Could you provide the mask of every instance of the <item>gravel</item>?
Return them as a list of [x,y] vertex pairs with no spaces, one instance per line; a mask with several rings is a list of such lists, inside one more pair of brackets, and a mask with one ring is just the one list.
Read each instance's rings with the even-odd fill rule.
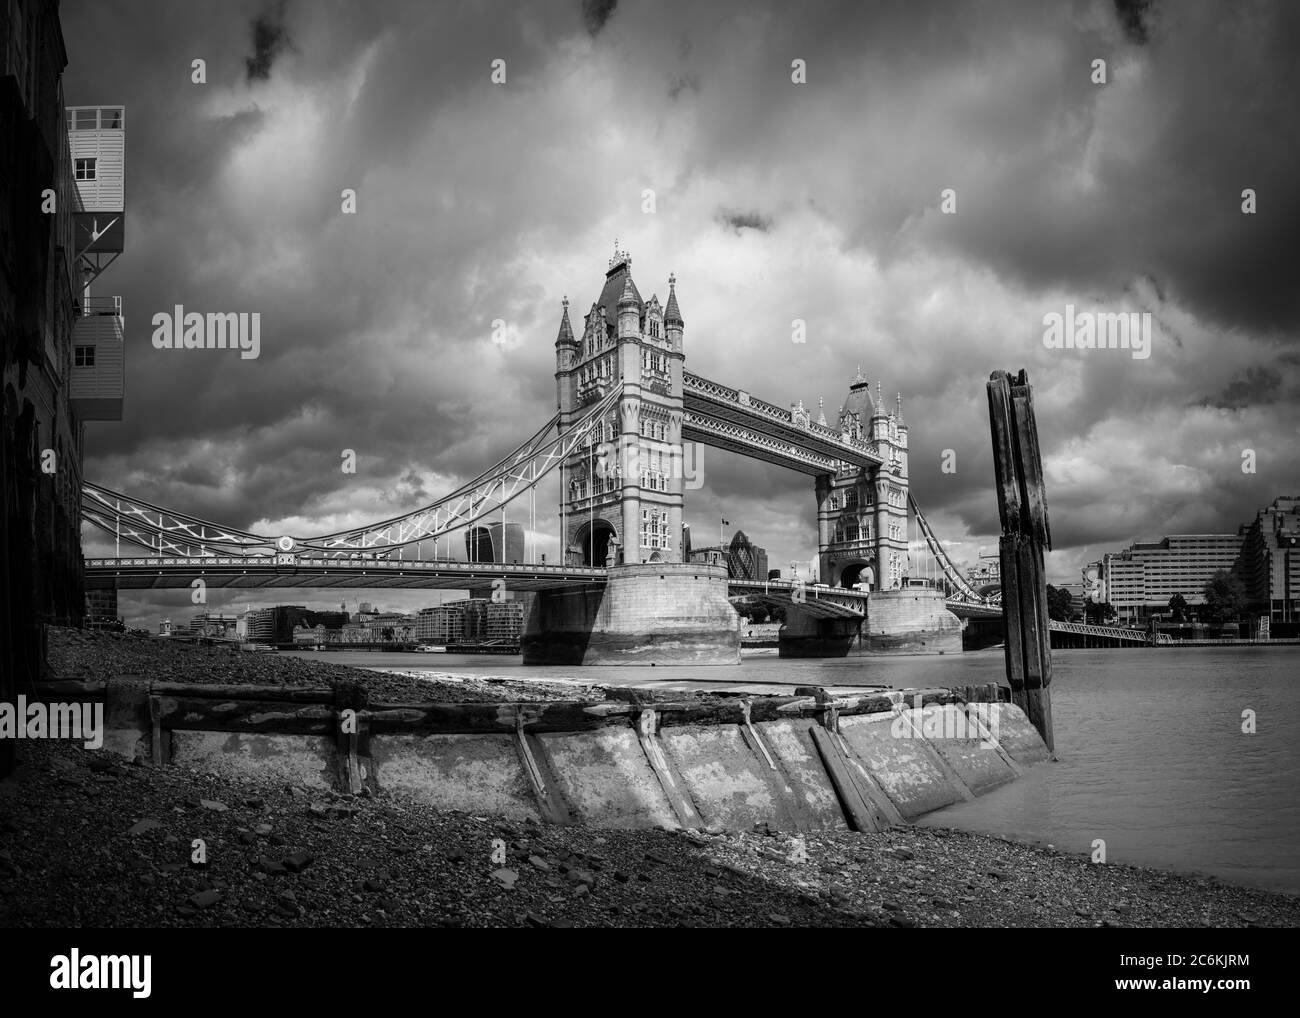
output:
[[[76,679],[104,681],[127,675],[149,680],[206,684],[239,684],[328,689],[332,682],[350,681],[367,687],[372,702],[412,703],[429,702],[449,703],[573,701],[601,702],[611,697],[608,688],[573,680],[558,681],[397,669],[373,670],[333,664],[324,653],[319,660],[275,653],[242,651],[228,646],[204,646],[177,639],[48,627],[48,660],[51,679]],[[636,691],[638,698],[650,702],[666,700],[717,703],[719,695],[701,692]],[[616,695],[627,696],[627,690],[619,690]]]
[[601,701],[605,698],[604,689],[579,684],[479,678],[425,677],[416,673],[380,672],[266,652],[245,652],[226,646],[204,646],[173,639],[50,627],[48,631],[48,661],[52,679],[80,679],[104,681],[128,674],[150,680],[208,684],[238,684],[325,688],[337,680],[362,683],[376,702],[511,702],[553,700]]
[[[1296,926],[1300,921],[1300,899],[1198,877],[1118,864],[1091,865],[1086,858],[947,829],[899,827],[875,835],[621,830],[551,826],[520,820],[435,810],[387,797],[356,797],[246,780],[235,781],[181,767],[159,769],[116,762],[67,742],[24,742],[19,770],[0,784],[0,925],[17,927],[334,926],[704,926],[715,927]],[[204,841],[206,864],[193,863],[196,838]],[[204,800],[226,804],[224,811],[204,807]]]

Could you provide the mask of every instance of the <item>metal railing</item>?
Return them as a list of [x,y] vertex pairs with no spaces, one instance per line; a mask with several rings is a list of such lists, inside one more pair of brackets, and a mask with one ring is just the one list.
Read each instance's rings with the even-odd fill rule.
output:
[[110,297],[95,297],[74,299],[74,313],[78,316],[122,316],[122,299],[119,295]]

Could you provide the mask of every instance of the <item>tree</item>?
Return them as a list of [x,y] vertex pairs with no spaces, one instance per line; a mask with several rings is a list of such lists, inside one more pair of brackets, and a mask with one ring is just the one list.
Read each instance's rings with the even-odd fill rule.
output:
[[1168,606],[1172,614],[1172,618],[1174,622],[1182,622],[1186,620],[1188,611],[1188,603],[1185,598],[1181,593],[1175,593],[1169,600]]
[[1219,569],[1204,586],[1204,593],[1207,611],[1216,622],[1221,622],[1228,618],[1236,619],[1245,610],[1247,603],[1244,585],[1238,576],[1225,569]]
[[1068,591],[1049,584],[1046,587],[1047,603],[1050,620],[1065,622],[1070,621],[1070,617],[1072,602],[1072,597]]
[[1108,602],[1095,603],[1090,599],[1086,599],[1084,609],[1086,623],[1094,625],[1102,625],[1116,617],[1117,613],[1113,606]]

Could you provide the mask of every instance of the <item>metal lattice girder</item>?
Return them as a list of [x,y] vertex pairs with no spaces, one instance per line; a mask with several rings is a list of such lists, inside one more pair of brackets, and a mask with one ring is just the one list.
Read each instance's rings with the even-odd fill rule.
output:
[[617,387],[585,411],[566,433],[548,437],[558,421],[558,414],[526,442],[477,477],[436,502],[415,511],[362,528],[305,538],[256,534],[222,526],[148,503],[94,484],[83,484],[83,519],[108,534],[163,555],[194,557],[225,555],[259,557],[289,552],[310,557],[341,557],[350,552],[368,549],[396,549],[454,531],[505,505],[532,488],[588,439],[598,424],[617,404],[623,389]]
[[810,413],[798,419],[790,411],[753,397],[743,392],[685,371],[683,378],[683,403],[686,414],[685,426],[693,423],[696,440],[780,464],[805,473],[836,473],[841,462],[873,470],[884,463],[874,441],[854,438],[811,420]]
[[162,553],[177,555],[206,554],[200,550],[209,545],[242,554],[273,554],[273,539],[215,524],[143,501],[85,481],[82,490],[82,520],[117,538]]

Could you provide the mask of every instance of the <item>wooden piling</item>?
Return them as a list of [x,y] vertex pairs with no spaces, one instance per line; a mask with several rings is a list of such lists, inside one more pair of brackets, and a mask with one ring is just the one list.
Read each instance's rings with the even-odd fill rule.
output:
[[1050,752],[1054,750],[1050,697],[1051,665],[1050,632],[1044,569],[1044,551],[1050,548],[1050,530],[1031,386],[1023,368],[1014,379],[1009,372],[993,372],[987,385],[996,484],[1002,532],[999,545],[1004,616],[1006,668],[1013,702],[1021,708],[1041,735]]

